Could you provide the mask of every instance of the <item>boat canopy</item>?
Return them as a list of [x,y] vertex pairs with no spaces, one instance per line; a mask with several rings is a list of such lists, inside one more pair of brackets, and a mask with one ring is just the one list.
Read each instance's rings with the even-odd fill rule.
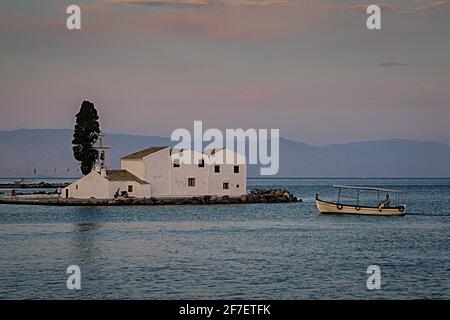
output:
[[356,186],[340,185],[333,185],[333,187],[338,188],[351,189],[364,190],[375,191],[390,192],[397,193],[401,193],[404,191],[400,190],[397,190],[381,188],[369,187]]

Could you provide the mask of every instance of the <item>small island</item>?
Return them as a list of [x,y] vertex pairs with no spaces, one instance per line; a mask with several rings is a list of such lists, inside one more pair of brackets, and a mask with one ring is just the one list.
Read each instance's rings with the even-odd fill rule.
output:
[[79,112],[76,116],[73,144],[74,158],[80,162],[80,168],[84,176],[68,185],[20,185],[19,190],[27,187],[56,188],[54,192],[37,191],[27,195],[17,192],[13,186],[10,197],[0,196],[0,204],[56,205],[61,206],[107,206],[130,205],[198,205],[221,204],[275,203],[298,202],[297,198],[287,190],[270,189],[272,190],[256,189],[247,192],[247,160],[245,156],[225,147],[204,150],[176,149],[169,146],[152,146],[121,157],[120,168],[110,168],[110,147],[105,135],[100,131],[97,112],[92,102],[84,101]]

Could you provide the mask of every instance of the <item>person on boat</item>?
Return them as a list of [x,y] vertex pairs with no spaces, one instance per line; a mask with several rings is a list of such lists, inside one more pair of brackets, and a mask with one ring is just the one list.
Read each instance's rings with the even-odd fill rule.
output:
[[385,200],[381,203],[385,208],[389,208],[391,205],[391,201],[389,195],[390,194],[387,194]]
[[15,199],[17,195],[16,194],[16,190],[14,189],[13,188],[11,192],[11,196],[14,200]]

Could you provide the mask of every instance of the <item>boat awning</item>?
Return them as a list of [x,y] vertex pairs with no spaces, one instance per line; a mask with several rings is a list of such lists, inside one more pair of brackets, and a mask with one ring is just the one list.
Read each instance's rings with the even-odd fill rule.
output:
[[334,185],[332,186],[336,188],[353,189],[365,190],[374,191],[391,192],[396,193],[400,193],[404,192],[402,190],[398,190],[381,188],[369,187],[357,186],[339,185]]

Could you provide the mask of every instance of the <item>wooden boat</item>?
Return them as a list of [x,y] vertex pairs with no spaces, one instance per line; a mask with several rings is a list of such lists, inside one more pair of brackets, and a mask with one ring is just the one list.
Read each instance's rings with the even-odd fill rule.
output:
[[[406,214],[406,205],[400,205],[400,201],[399,194],[403,191],[387,189],[379,188],[364,187],[352,186],[336,185],[332,187],[338,188],[338,193],[337,202],[331,202],[320,199],[318,193],[316,196],[316,205],[321,214],[338,214],[361,215],[388,216],[402,216]],[[360,194],[361,190],[372,191],[376,192],[376,206],[360,205]],[[396,206],[393,207],[384,201],[380,202],[380,194],[381,192],[389,194],[392,193],[396,195]],[[341,189],[351,189],[357,191],[357,196],[346,196],[341,193]],[[351,198],[357,201],[353,204],[345,203],[341,203],[341,198]]]

